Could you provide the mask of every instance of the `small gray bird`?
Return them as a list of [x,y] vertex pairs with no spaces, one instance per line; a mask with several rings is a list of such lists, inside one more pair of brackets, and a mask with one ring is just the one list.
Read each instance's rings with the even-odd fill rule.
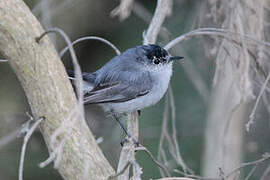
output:
[[[157,45],[141,45],[127,50],[120,55],[115,57],[94,73],[82,73],[83,79],[84,103],[87,104],[99,104],[107,111],[111,112],[124,130],[127,133],[125,129],[118,119],[116,114],[126,113],[140,110],[155,104],[161,99],[167,90],[172,73],[172,65],[174,61],[184,58],[177,56],[172,56],[163,48]],[[68,70],[69,77],[74,77],[74,72]]]

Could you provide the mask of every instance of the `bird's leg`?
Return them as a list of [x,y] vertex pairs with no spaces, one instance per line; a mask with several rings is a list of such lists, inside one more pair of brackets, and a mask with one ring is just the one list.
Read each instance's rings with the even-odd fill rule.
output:
[[141,110],[137,110],[138,115],[140,116],[141,114]]
[[121,144],[122,147],[125,143],[126,143],[128,139],[132,139],[133,143],[134,143],[135,147],[139,147],[139,145],[138,141],[129,134],[124,126],[121,122],[119,117],[114,113],[113,114],[114,119],[118,122],[118,123],[125,133],[128,138],[127,140],[126,138],[122,140],[120,144]]

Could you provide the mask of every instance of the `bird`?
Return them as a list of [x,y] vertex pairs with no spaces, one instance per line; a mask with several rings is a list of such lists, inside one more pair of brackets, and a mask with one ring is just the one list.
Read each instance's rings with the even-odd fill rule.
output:
[[[147,45],[141,45],[128,49],[121,54],[116,56],[106,63],[106,64],[96,71],[91,73],[84,72],[82,73],[83,83],[83,98],[84,104],[97,104],[102,106],[106,112],[110,112],[115,118],[128,136],[130,136],[119,120],[119,115],[136,111],[140,112],[140,110],[155,104],[162,98],[167,91],[172,74],[173,64],[174,61],[182,59],[184,57],[170,55],[168,51],[158,45],[152,44]],[[74,71],[67,70],[68,76],[74,79]]]

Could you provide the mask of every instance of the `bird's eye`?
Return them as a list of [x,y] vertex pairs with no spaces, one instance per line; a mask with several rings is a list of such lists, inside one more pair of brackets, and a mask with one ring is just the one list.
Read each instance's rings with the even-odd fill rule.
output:
[[160,62],[160,60],[159,59],[155,59],[154,62],[155,64],[159,64]]

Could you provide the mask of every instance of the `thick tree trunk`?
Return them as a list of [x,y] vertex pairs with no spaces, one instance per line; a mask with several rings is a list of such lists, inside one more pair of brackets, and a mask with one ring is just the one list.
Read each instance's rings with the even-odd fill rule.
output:
[[[252,59],[250,53],[257,56],[258,47],[248,45],[239,35],[231,38],[233,38],[238,44],[230,42],[226,39],[221,41],[216,41],[215,46],[218,53],[216,60],[217,62],[217,67],[214,82],[215,83],[212,94],[206,129],[206,139],[203,169],[204,176],[211,177],[216,177],[222,173],[226,174],[236,167],[240,165],[242,154],[242,149],[243,133],[245,129],[244,123],[248,113],[247,109],[249,101],[253,96],[251,83],[250,70]],[[245,34],[255,37],[260,40],[262,37],[264,1],[255,1],[249,0],[245,1],[231,0],[229,1],[213,0],[208,1],[210,11],[206,14],[211,14],[213,21],[216,25],[234,32]],[[220,172],[220,167],[223,172]],[[231,179],[235,178],[232,175]]]
[[[64,179],[77,180],[82,180],[85,176],[88,179],[105,179],[114,173],[113,169],[110,165],[97,145],[93,135],[89,130],[86,124],[77,113],[77,105],[75,96],[66,74],[64,67],[53,46],[47,37],[41,40],[39,45],[34,39],[41,35],[44,31],[36,19],[22,0],[0,0],[0,51],[9,61],[24,89],[33,114],[36,118],[42,116],[46,118],[42,123],[40,128],[49,150],[51,153],[64,139],[64,144],[58,170]],[[66,126],[57,138],[55,143],[52,143],[51,138],[54,133],[62,125]]]

